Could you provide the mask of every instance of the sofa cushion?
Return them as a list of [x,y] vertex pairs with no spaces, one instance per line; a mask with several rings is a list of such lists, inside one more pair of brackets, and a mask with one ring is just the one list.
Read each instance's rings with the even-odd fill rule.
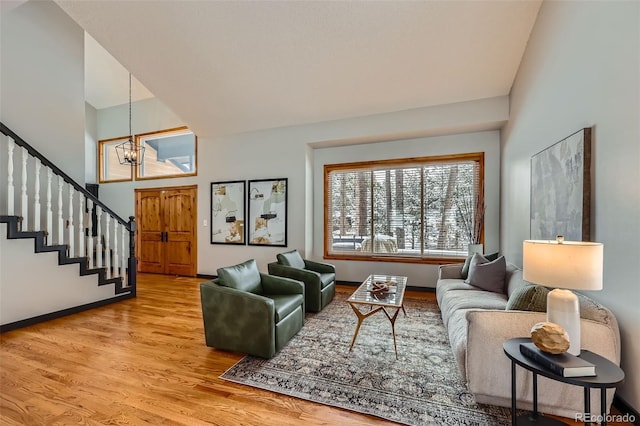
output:
[[261,277],[256,263],[254,259],[252,259],[237,265],[217,269],[219,284],[224,286],[251,293],[258,294],[262,293]]
[[493,261],[489,261],[482,255],[475,253],[470,264],[468,277],[464,282],[485,290],[500,293],[505,293],[505,284],[506,261],[504,255]]
[[463,309],[491,309],[504,310],[507,303],[507,299],[506,295],[494,292],[490,292],[476,288],[475,290],[450,290],[446,291],[446,297],[442,297],[440,301],[440,308],[443,321],[448,329],[450,317],[457,311]]
[[305,264],[303,259],[296,249],[288,252],[277,254],[277,259],[280,264],[297,268],[301,269],[305,269]]
[[546,287],[538,285],[533,285],[529,284],[518,288],[510,295],[505,310],[517,310],[541,312],[546,312],[546,305],[547,296],[550,290]]

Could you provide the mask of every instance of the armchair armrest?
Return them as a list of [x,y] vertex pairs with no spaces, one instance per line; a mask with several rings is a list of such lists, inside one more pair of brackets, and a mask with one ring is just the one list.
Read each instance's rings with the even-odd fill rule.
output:
[[268,268],[269,274],[292,279],[298,281],[302,281],[308,284],[312,284],[317,285],[319,291],[320,287],[320,273],[310,270],[302,269],[280,264],[276,262],[268,263]]
[[[218,285],[215,281],[201,282],[200,287],[203,319],[207,346],[220,349],[255,354],[265,357],[271,357],[275,352],[275,308],[273,300],[259,295]],[[237,314],[242,311],[242,315]]]
[[335,266],[331,264],[322,262],[318,262],[310,260],[304,259],[306,269],[320,273],[335,273]]
[[464,265],[461,263],[459,264],[447,264],[439,266],[438,279],[462,279],[462,269]]
[[264,293],[269,294],[300,294],[304,295],[304,283],[294,279],[260,273]]

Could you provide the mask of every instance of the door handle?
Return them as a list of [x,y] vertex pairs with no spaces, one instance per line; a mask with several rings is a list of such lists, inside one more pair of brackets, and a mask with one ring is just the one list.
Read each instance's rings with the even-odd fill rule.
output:
[[168,242],[168,232],[164,232],[165,238],[165,240],[163,241]]

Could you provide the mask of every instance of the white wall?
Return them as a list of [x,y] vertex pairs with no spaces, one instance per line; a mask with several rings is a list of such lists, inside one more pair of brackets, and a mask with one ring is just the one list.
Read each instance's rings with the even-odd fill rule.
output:
[[[324,215],[323,205],[324,201],[324,165],[328,164],[426,156],[475,152],[485,152],[485,202],[487,207],[485,218],[485,253],[498,251],[499,232],[498,228],[499,218],[499,185],[500,139],[499,130],[483,132],[411,139],[407,140],[332,148],[317,149],[314,158],[314,205],[318,207],[314,208],[314,253],[323,253]],[[435,287],[439,265],[406,263],[359,261],[341,261],[331,260],[336,265],[337,275],[342,280],[358,282],[373,272],[382,274],[403,275],[408,277],[408,285],[420,287]]]
[[530,177],[529,162],[532,155],[584,127],[594,126],[593,149],[594,176],[592,216],[592,240],[604,243],[604,290],[588,294],[608,306],[616,315],[621,329],[622,349],[622,366],[627,379],[617,393],[638,412],[640,408],[640,318],[638,311],[640,296],[638,280],[640,270],[640,113],[640,2],[559,2],[551,1],[543,3],[511,94],[511,118],[502,135],[502,177],[501,246],[509,259],[522,263],[522,240],[529,238],[529,199]]
[[87,103],[85,103],[85,178],[84,182],[89,183],[98,183],[97,168],[97,125],[98,119],[97,114],[97,110]]
[[[8,11],[3,8],[0,23],[0,120],[82,186],[85,181],[85,113],[84,90],[84,31],[53,2],[28,1]],[[56,254],[34,254],[34,240],[5,240],[6,226],[2,224],[0,238],[0,323],[7,323],[115,296],[113,285],[98,287],[97,276],[80,277],[78,265],[58,267]],[[6,214],[6,184],[0,184],[0,214]],[[14,157],[14,184],[19,188],[19,156]],[[6,145],[1,143],[2,172],[6,171]],[[34,191],[34,174],[29,174],[28,192]],[[44,211],[45,195],[42,191],[40,200]],[[0,182],[6,183],[6,176]]]
[[58,266],[58,252],[51,252],[34,254],[34,243],[32,239],[7,240],[7,228],[6,224],[0,224],[0,324],[6,324],[110,298],[114,297],[114,284],[98,286],[98,275],[79,276],[79,264]]
[[[179,178],[177,179],[159,179],[139,181],[108,183],[99,184],[99,199],[106,204],[116,213],[124,219],[135,214],[134,188],[141,188],[184,185],[196,183],[194,178]],[[132,103],[132,132],[136,134],[145,133],[184,126],[186,124],[161,102],[156,97]],[[129,135],[129,108],[127,104],[97,110],[96,141],[101,140],[125,136]],[[96,184],[98,181],[98,170],[96,170]],[[208,163],[204,161],[204,166]]]
[[[487,250],[498,250],[498,201],[499,141],[497,132],[468,133],[449,137],[425,137],[386,143],[363,143],[381,140],[393,140],[392,135],[426,135],[491,127],[496,128],[508,118],[508,98],[502,97],[364,117],[209,138],[198,135],[198,175],[194,177],[100,184],[100,198],[122,216],[127,217],[134,212],[133,188],[198,184],[198,273],[216,275],[217,268],[255,258],[261,270],[266,271],[268,262],[274,261],[276,254],[287,249],[297,248],[310,258],[322,260],[323,221],[322,186],[322,164],[314,160],[317,155],[330,164],[346,160],[344,152],[378,158],[418,155],[422,156],[451,153],[485,151],[488,193],[495,208],[487,210]],[[210,245],[210,227],[203,224],[210,219],[210,184],[214,181],[278,178],[289,178],[288,211],[288,248],[279,247]],[[186,125],[156,99],[145,109],[141,102],[134,104],[133,133],[145,132]],[[125,135],[128,131],[125,105],[98,112],[99,140]],[[410,270],[411,286],[435,286],[435,266],[385,263],[398,274]],[[360,281],[369,270],[365,262],[343,262],[339,267],[339,280]],[[352,148],[336,148],[351,143]]]
[[80,184],[84,184],[85,149],[84,144],[85,105],[84,100],[84,31],[54,3],[29,1],[1,15],[0,38],[0,120]]

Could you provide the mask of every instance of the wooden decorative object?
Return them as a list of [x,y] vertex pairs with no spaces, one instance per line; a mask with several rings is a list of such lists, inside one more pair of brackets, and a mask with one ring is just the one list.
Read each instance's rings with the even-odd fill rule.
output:
[[570,345],[569,335],[560,325],[549,322],[539,322],[532,327],[531,332],[531,338],[534,344],[542,351],[553,354],[560,354],[565,352],[569,349]]

